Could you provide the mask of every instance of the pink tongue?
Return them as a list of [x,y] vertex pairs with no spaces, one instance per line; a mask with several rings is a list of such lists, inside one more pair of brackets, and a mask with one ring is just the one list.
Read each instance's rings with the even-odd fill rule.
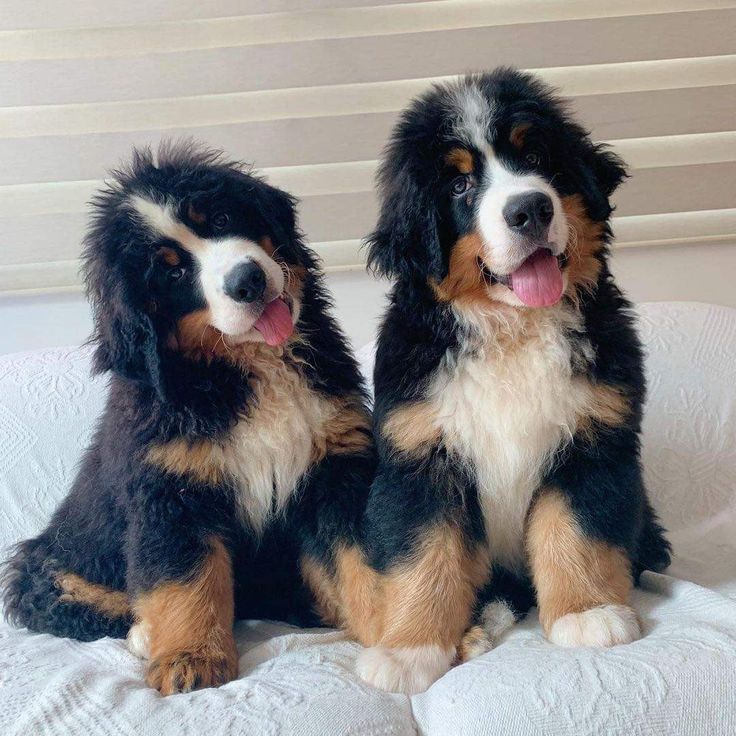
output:
[[254,326],[262,335],[266,343],[271,346],[276,346],[285,342],[291,335],[294,328],[290,311],[288,306],[281,298],[277,298],[266,305],[259,319],[255,322]]
[[522,265],[511,274],[511,286],[514,292],[524,304],[534,307],[541,307],[550,306],[558,302],[562,296],[563,286],[562,275],[556,258],[547,249],[539,249],[522,263]]

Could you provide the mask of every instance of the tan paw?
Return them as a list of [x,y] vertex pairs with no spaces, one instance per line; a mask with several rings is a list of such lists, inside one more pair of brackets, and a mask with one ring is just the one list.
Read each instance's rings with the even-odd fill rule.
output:
[[146,681],[149,686],[155,688],[163,695],[189,692],[193,690],[220,686],[236,678],[238,673],[238,665],[237,652],[226,653],[212,648],[203,648],[190,651],[184,650],[158,656],[151,661],[147,672]]

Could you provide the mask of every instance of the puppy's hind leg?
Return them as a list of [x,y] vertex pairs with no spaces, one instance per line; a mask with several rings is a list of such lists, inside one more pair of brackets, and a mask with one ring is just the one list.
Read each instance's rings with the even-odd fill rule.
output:
[[54,557],[53,552],[43,536],[20,543],[3,570],[2,580],[5,614],[9,621],[18,626],[24,626],[33,631],[88,641],[108,636],[115,638],[124,638],[132,622],[130,602],[126,593],[88,580],[83,576],[65,569]]

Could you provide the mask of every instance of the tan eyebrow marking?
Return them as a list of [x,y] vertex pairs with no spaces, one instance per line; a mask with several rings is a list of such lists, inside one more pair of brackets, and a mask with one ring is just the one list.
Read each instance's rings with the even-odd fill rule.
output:
[[474,167],[472,154],[467,149],[459,148],[453,148],[445,155],[445,163],[456,168],[460,173],[467,174],[472,173]]
[[510,142],[517,148],[522,148],[526,134],[532,126],[531,123],[522,123],[515,126],[510,133]]
[[158,250],[157,254],[167,265],[172,266],[179,266],[181,260],[179,255],[174,248],[164,247]]
[[258,243],[260,246],[266,253],[269,257],[273,257],[276,251],[277,250],[269,236],[265,236],[259,240]]
[[204,224],[207,218],[204,214],[195,210],[191,203],[189,204],[187,212],[189,219],[198,224]]

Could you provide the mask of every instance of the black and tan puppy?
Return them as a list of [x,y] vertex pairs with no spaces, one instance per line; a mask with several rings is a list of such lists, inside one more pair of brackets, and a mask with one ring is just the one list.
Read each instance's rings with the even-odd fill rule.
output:
[[614,283],[608,267],[610,196],[625,175],[621,161],[591,140],[544,85],[531,77],[508,69],[434,88],[406,109],[395,130],[380,173],[381,216],[370,242],[370,261],[381,272],[396,279],[379,339],[376,364],[374,427],[380,460],[363,527],[366,560],[375,575],[374,626],[362,640],[374,646],[363,653],[357,666],[364,679],[386,689],[414,692],[425,688],[446,671],[458,654],[464,658],[486,645],[485,639],[525,612],[536,597],[542,624],[550,640],[562,646],[623,644],[640,637],[640,625],[629,603],[632,585],[643,568],[661,569],[669,563],[668,547],[647,500],[639,460],[639,435],[645,390],[641,350],[628,303]]
[[129,633],[130,648],[151,658],[146,680],[165,694],[220,684],[237,676],[238,660],[232,629],[234,616],[308,620],[313,599],[300,574],[300,565],[321,596],[325,577],[334,567],[334,553],[354,544],[355,525],[372,478],[374,459],[363,385],[354,359],[332,317],[315,257],[297,233],[293,198],[214,154],[180,146],[161,149],[156,161],[149,152],[136,153],[129,168],[114,173],[111,185],[98,196],[85,250],[86,280],[95,315],[95,370],[112,374],[107,405],[72,489],[43,533],[21,544],[6,568],[5,601],[8,618],[33,630],[86,640]]

